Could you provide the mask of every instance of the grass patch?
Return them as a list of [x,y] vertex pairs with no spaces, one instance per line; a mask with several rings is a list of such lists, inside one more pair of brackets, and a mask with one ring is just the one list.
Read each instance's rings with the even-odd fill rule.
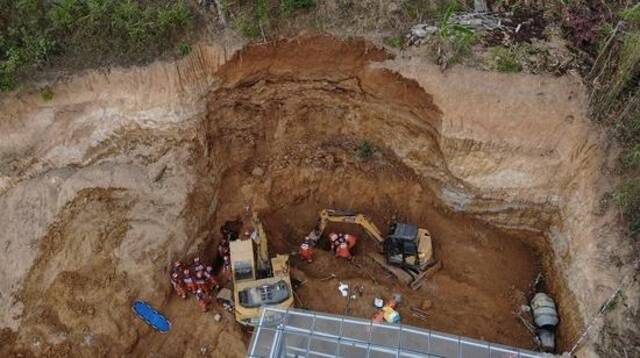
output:
[[469,55],[473,46],[477,42],[477,37],[475,33],[472,29],[456,24],[451,21],[451,17],[459,7],[458,3],[454,2],[449,4],[444,13],[441,20],[438,25],[438,34],[436,44],[440,52],[446,54],[444,61],[449,64],[458,63],[465,57]]
[[625,217],[629,223],[629,229],[631,230],[631,234],[634,235],[640,232],[640,178],[636,178],[623,183],[613,195],[613,200],[621,209]]
[[186,42],[182,41],[183,42],[180,42],[178,46],[178,50],[179,54],[183,57],[188,55],[192,52],[192,48],[190,44]]
[[48,87],[43,88],[40,93],[41,94],[41,98],[45,101],[50,101],[52,100],[54,96],[54,92]]
[[373,145],[369,142],[369,141],[365,140],[361,142],[361,143],[357,148],[357,155],[361,160],[366,161],[370,160],[373,156],[375,149]]
[[413,22],[422,22],[428,19],[441,18],[450,10],[453,12],[463,11],[462,1],[450,0],[403,0],[401,4],[401,8],[404,15],[409,18]]
[[623,154],[621,159],[623,164],[623,167],[627,169],[636,169],[640,168],[640,144],[635,144],[635,145],[626,149]]
[[493,65],[496,70],[501,72],[514,73],[521,72],[523,68],[520,59],[520,54],[518,50],[514,48],[509,47],[509,48],[500,46],[491,48],[489,52],[489,57],[490,61]]
[[623,148],[620,160],[624,181],[613,194],[613,202],[621,209],[632,236],[640,233],[640,5],[637,4],[619,12],[619,18],[610,21],[614,24],[623,19],[625,26],[621,28],[602,24],[601,28],[606,29],[599,41],[595,64],[586,78],[591,84],[590,104],[591,116],[596,120],[609,126]]
[[280,7],[283,14],[287,16],[291,15],[295,10],[302,9],[308,9],[316,7],[316,0],[280,0]]
[[251,39],[264,38],[270,29],[271,23],[271,12],[267,0],[255,0],[251,5],[240,10],[240,12],[234,23],[234,27],[245,37]]
[[403,36],[397,35],[399,36],[395,36],[385,37],[383,41],[385,45],[390,47],[399,49],[403,47],[405,43],[405,39]]
[[0,0],[0,90],[10,90],[16,87],[20,77],[51,63],[53,59],[62,59],[67,68],[74,64],[79,67],[112,63],[140,62],[150,59],[167,50],[172,50],[178,39],[192,23],[192,13],[185,1],[157,0],[140,1],[124,0],[58,0],[52,1],[30,0]]
[[623,10],[621,14],[621,18],[629,24],[634,27],[640,27],[640,4],[637,4],[627,9]]

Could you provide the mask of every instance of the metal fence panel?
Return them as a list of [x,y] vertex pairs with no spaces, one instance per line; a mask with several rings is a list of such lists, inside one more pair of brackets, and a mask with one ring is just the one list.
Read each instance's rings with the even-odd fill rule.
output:
[[544,357],[541,353],[533,352],[439,332],[421,329],[409,326],[383,323],[374,323],[369,320],[294,309],[286,310],[275,308],[263,308],[260,322],[255,329],[248,353],[248,357],[259,358],[301,357],[330,358],[340,357],[349,358],[463,358],[531,358]]

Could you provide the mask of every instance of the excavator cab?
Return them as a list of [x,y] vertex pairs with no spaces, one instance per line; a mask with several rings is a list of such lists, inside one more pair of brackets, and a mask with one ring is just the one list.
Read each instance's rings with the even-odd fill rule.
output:
[[403,223],[395,223],[390,225],[389,232],[384,243],[384,251],[387,261],[391,264],[399,266],[417,272],[423,271],[429,263],[431,256],[431,238],[427,231],[415,225]]

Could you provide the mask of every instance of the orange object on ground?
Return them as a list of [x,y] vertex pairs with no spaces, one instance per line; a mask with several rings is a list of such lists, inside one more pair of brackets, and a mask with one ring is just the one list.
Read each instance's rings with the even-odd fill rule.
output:
[[349,259],[352,257],[347,243],[345,242],[344,242],[339,244],[337,248],[335,253],[336,257],[340,257],[344,258]]
[[386,313],[389,309],[394,310],[398,303],[395,299],[392,299],[386,304],[380,310],[376,312],[372,318],[372,321],[378,323],[382,322],[383,318],[384,320],[385,311]]
[[306,241],[301,244],[299,254],[300,252],[301,257],[309,263],[312,263],[313,259],[313,250],[309,244]]
[[347,234],[345,234],[345,240],[350,250],[356,245],[357,241],[357,237],[353,235]]

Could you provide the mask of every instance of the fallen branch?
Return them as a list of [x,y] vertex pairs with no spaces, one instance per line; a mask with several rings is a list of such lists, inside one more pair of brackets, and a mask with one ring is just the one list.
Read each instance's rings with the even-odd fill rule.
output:
[[426,317],[430,315],[431,314],[426,311],[414,306],[410,306],[409,308],[412,313],[422,315]]
[[534,325],[530,322],[523,318],[521,314],[517,313],[514,313],[514,314],[520,321],[523,325],[529,332],[535,336],[536,336],[536,330]]
[[293,291],[294,299],[296,299],[300,304],[302,308],[306,307],[306,305],[305,305],[303,300],[300,297],[295,291]]
[[586,327],[583,332],[573,346],[569,353],[570,356],[573,356],[577,348],[581,345],[582,341],[588,337],[590,331],[595,324],[598,319],[606,312],[614,300],[623,289],[634,281],[633,279],[627,280],[634,276],[640,268],[640,259],[633,264],[633,270],[627,274],[621,281],[618,287],[605,302],[601,307],[591,319]]
[[412,313],[412,316],[418,319],[426,322],[429,319],[425,316],[414,313]]
[[336,275],[333,273],[328,276],[324,278],[319,279],[318,281],[325,281],[336,278]]

